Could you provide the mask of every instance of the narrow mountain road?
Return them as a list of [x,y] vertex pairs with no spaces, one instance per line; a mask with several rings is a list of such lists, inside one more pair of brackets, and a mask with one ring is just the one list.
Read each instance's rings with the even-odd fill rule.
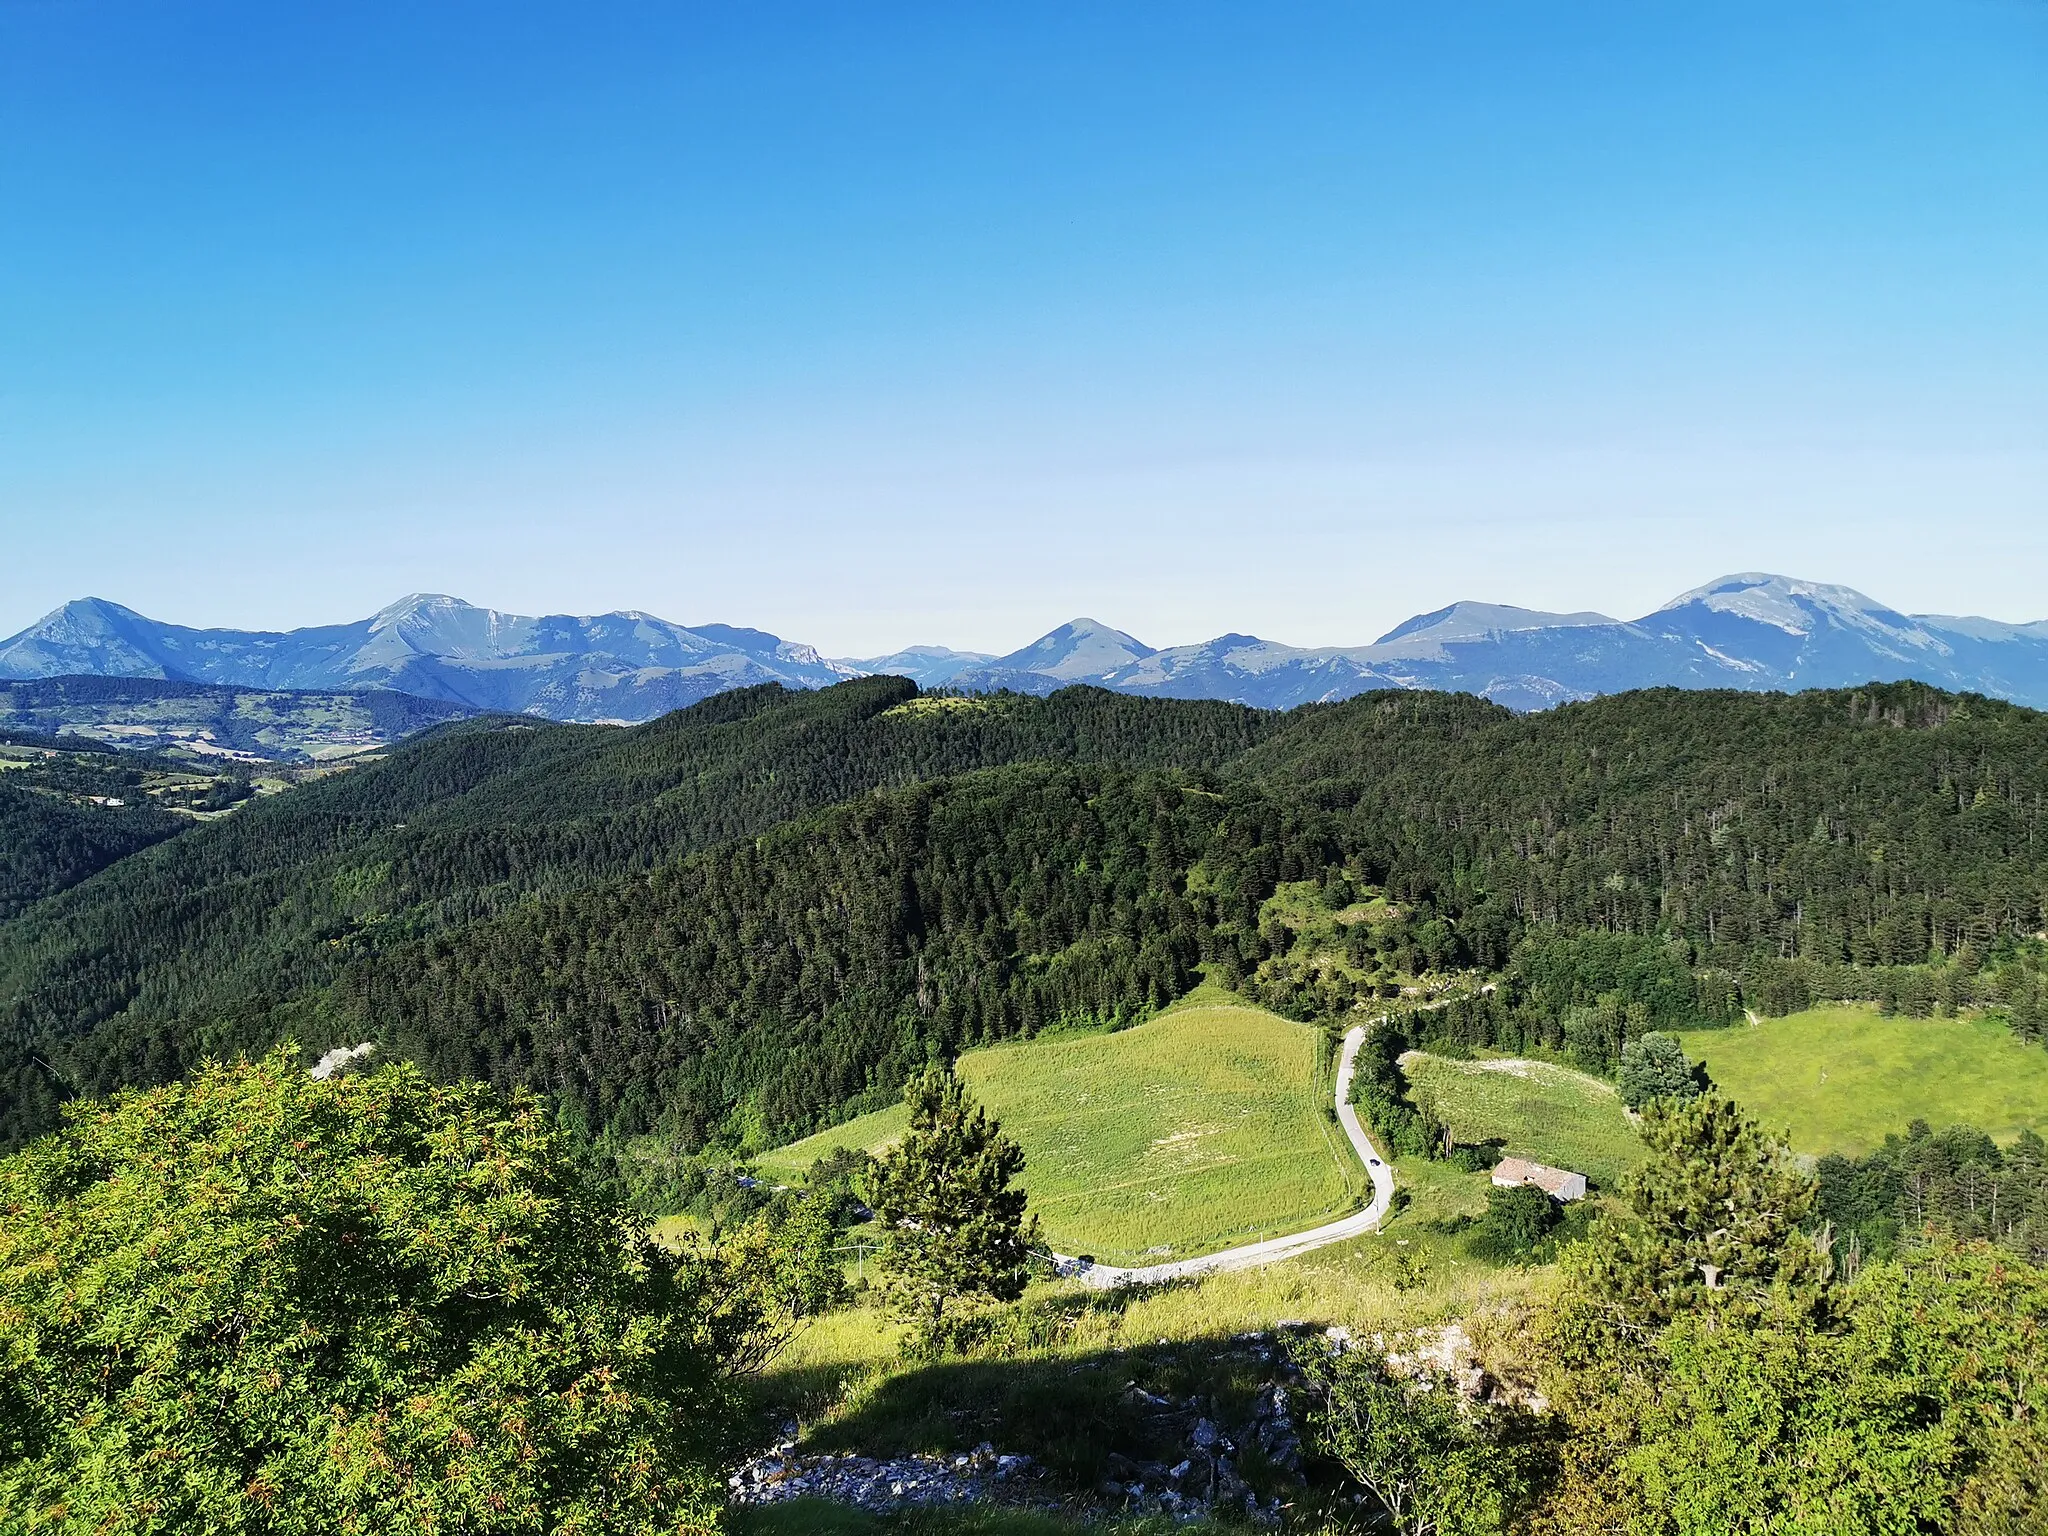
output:
[[1338,1119],[1373,1183],[1373,1198],[1363,1211],[1315,1228],[1190,1259],[1132,1268],[1095,1264],[1064,1255],[1054,1255],[1060,1274],[1078,1277],[1089,1286],[1102,1289],[1131,1285],[1147,1285],[1268,1265],[1371,1232],[1377,1228],[1390,1209],[1394,1187],[1392,1171],[1371,1142],[1350,1101],[1356,1056],[1364,1041],[1368,1025],[1353,1028],[1344,1038],[1335,1083],[1335,1106]]

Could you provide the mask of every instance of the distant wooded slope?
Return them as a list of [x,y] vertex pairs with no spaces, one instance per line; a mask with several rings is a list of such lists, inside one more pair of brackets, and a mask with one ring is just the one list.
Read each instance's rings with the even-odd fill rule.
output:
[[295,1034],[308,1046],[371,1037],[447,1072],[554,1090],[594,1133],[664,1132],[679,1143],[798,1134],[883,1093],[929,1054],[1026,1032],[1066,1011],[1139,1009],[1175,996],[1205,961],[1223,976],[1247,974],[1293,939],[1260,917],[1277,884],[1339,871],[1389,893],[1452,962],[1498,969],[1532,925],[1665,935],[1689,964],[1736,972],[1784,956],[1896,964],[2040,930],[2048,881],[2048,717],[1912,684],[1795,696],[1648,691],[1521,717],[1471,696],[1389,692],[1283,714],[1073,690],[1047,698],[925,699],[902,680],[868,679],[817,692],[739,691],[631,731],[484,722],[447,726],[377,765],[297,790],[160,846],[0,926],[0,1012],[14,1137],[46,1124],[57,1095],[30,1050],[92,1090],[176,1073],[201,1055]]

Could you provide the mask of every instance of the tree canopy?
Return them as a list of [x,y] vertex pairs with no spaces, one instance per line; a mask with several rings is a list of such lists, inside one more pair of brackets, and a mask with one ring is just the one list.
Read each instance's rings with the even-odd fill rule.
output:
[[755,1359],[806,1300],[761,1234],[740,1264],[709,1250],[668,1254],[603,1194],[536,1102],[475,1086],[439,1087],[409,1064],[321,1083],[281,1052],[255,1064],[207,1067],[183,1083],[71,1108],[63,1128],[0,1163],[0,1525],[11,1531],[326,1533],[336,1532],[669,1533],[711,1530],[718,1501],[714,1472],[729,1443],[737,1410],[729,1362]]
[[1564,1265],[1565,1290],[1540,1329],[1563,1455],[1538,1530],[1618,1529],[1649,1536],[1835,1536],[1940,1530],[2017,1533],[2048,1528],[2048,1488],[2039,1475],[2048,1378],[2048,1274],[1989,1246],[1940,1242],[1842,1281],[1830,1258],[1831,1233],[1813,1222],[1814,1182],[1731,1103],[1708,1094],[1690,1101],[1652,1100],[1642,1115],[1648,1162],[1628,1183],[1629,1216],[1603,1221]]
[[1654,1030],[1631,1041],[1620,1052],[1616,1082],[1623,1102],[1629,1109],[1640,1109],[1656,1098],[1685,1099],[1697,1096],[1700,1090],[1694,1067],[1675,1038]]

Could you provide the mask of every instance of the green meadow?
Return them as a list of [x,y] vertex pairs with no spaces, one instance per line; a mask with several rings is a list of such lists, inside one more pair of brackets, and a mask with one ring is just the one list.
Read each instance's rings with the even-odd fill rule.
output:
[[1454,1060],[1414,1051],[1401,1059],[1413,1099],[1431,1104],[1461,1142],[1502,1141],[1506,1153],[1583,1172],[1596,1184],[1611,1189],[1641,1158],[1641,1144],[1613,1087],[1590,1076],[1546,1062],[1515,1060]]
[[[812,1450],[957,1452],[988,1436],[1035,1455],[1083,1487],[1101,1480],[1110,1439],[1139,1433],[1124,1388],[1134,1381],[1152,1391],[1230,1394],[1246,1385],[1241,1372],[1267,1370],[1232,1362],[1236,1337],[1288,1321],[1315,1329],[1340,1324],[1360,1336],[1505,1315],[1505,1305],[1540,1293],[1546,1271],[1495,1264],[1474,1256],[1462,1227],[1486,1208],[1486,1177],[1411,1159],[1398,1172],[1409,1201],[1379,1232],[1267,1267],[1208,1276],[1197,1282],[1100,1292],[1081,1291],[1071,1282],[1035,1282],[1010,1328],[937,1365],[905,1367],[902,1326],[885,1315],[874,1293],[812,1322],[766,1372],[758,1387],[765,1407],[797,1420]],[[762,1533],[843,1527],[805,1524],[794,1510],[780,1522],[740,1528]]]
[[1679,1036],[1689,1057],[1703,1062],[1718,1086],[1774,1130],[1787,1131],[1795,1151],[1864,1153],[1917,1117],[1937,1126],[1970,1123],[2005,1141],[2027,1127],[2048,1132],[2048,1051],[2018,1041],[2003,1023],[1978,1017],[1932,1018],[1884,1017],[1869,1005],[1834,1005],[1757,1023]]
[[907,1110],[899,1103],[881,1110],[852,1119],[805,1139],[754,1155],[753,1162],[761,1174],[785,1180],[799,1180],[817,1160],[843,1148],[856,1148],[878,1156],[900,1139],[907,1125]]
[[[1365,1177],[1326,1109],[1329,1090],[1321,1032],[1259,1008],[1198,998],[1141,1025],[1113,1033],[1064,1035],[965,1053],[957,1067],[975,1096],[999,1117],[1027,1154],[1023,1183],[1053,1247],[1118,1262],[1189,1256],[1308,1227],[1351,1208],[1366,1190]],[[903,1110],[893,1107],[757,1158],[763,1173],[791,1178],[837,1146],[883,1149],[903,1132]]]

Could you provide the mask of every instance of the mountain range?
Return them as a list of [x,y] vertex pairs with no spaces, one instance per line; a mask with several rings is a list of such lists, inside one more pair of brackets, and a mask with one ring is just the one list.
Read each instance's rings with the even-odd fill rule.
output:
[[1476,693],[1523,712],[1608,693],[1656,686],[1788,690],[1910,678],[2048,707],[2048,621],[2020,625],[1987,619],[1902,614],[1848,587],[1745,572],[1685,592],[1651,614],[1624,622],[1596,612],[1554,613],[1466,601],[1411,618],[1364,647],[1298,648],[1238,633],[1162,651],[1090,619],[1076,620],[1011,655],[950,669],[944,681],[955,688],[1042,692],[1081,681],[1135,694],[1230,699],[1267,708],[1334,700],[1377,688],[1429,688]]
[[474,710],[518,712],[577,721],[641,721],[734,688],[772,682],[808,688],[830,685],[860,673],[764,632],[718,624],[689,628],[631,610],[593,617],[509,615],[438,594],[406,597],[362,621],[281,632],[193,629],[159,622],[104,599],[90,598],[68,603],[0,646],[0,678],[19,679],[74,675],[145,677],[290,690],[391,690],[462,704]]
[[1910,679],[2048,708],[2048,623],[1901,613],[1848,587],[1746,572],[1700,586],[1634,621],[1464,601],[1405,621],[1367,646],[1300,648],[1241,633],[1159,650],[1094,619],[1077,619],[1002,657],[926,644],[878,657],[833,660],[769,633],[719,624],[684,626],[631,610],[593,617],[507,615],[439,595],[413,595],[360,622],[280,632],[190,629],[158,622],[100,598],[71,602],[0,645],[0,679],[94,674],[299,689],[391,689],[480,709],[522,712],[569,720],[640,721],[732,688],[770,682],[810,689],[868,673],[906,675],[925,687],[1041,694],[1082,683],[1131,694],[1230,700],[1268,709],[1335,700],[1383,687],[1473,692],[1522,712],[1614,692],[1660,686],[1778,691]]

